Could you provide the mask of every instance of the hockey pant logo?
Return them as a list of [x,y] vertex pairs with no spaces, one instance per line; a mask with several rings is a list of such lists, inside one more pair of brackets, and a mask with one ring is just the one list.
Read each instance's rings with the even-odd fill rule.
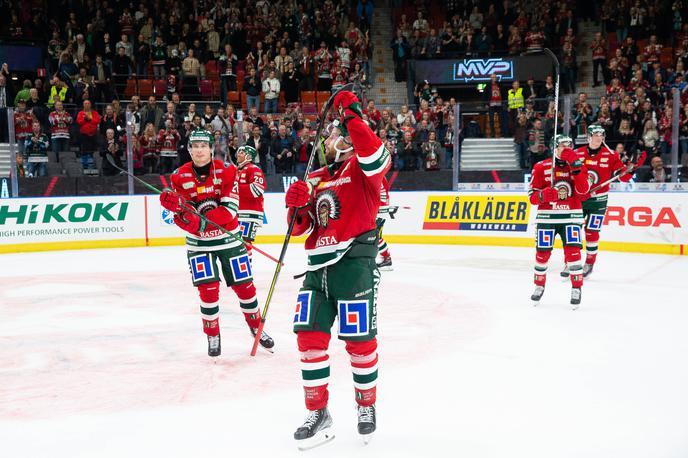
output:
[[243,238],[245,238],[249,237],[251,230],[251,223],[250,223],[246,221],[243,221],[239,223],[241,228],[241,234]]
[[365,336],[369,333],[368,322],[368,300],[362,301],[338,301],[338,313],[339,335],[347,337]]
[[549,249],[553,248],[554,244],[555,234],[555,229],[538,229],[537,234],[537,249]]
[[581,231],[581,227],[577,225],[566,225],[566,244],[581,244],[582,242]]
[[190,263],[193,280],[195,282],[211,279],[215,277],[215,267],[211,253],[204,253],[190,258]]
[[303,291],[298,294],[297,299],[296,307],[294,315],[293,323],[296,325],[308,325],[310,322],[310,316],[312,295],[312,291]]
[[230,263],[232,275],[236,283],[245,280],[250,280],[252,277],[252,271],[250,262],[248,254],[244,254],[229,259]]
[[601,231],[604,221],[605,215],[601,214],[590,214],[587,225],[587,229],[593,231]]

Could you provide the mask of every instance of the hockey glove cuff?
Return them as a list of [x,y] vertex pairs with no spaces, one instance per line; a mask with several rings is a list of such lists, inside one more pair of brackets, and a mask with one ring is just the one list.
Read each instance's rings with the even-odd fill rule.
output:
[[206,226],[206,222],[202,220],[200,216],[191,212],[185,211],[179,214],[175,214],[174,219],[175,224],[182,229],[193,234],[196,234],[205,230]]
[[166,188],[160,195],[160,200],[162,207],[174,213],[182,212],[184,202],[183,198],[179,194],[172,190]]

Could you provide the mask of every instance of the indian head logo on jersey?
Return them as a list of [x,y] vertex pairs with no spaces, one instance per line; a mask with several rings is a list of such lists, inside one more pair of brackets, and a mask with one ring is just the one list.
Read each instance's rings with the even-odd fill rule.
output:
[[564,181],[560,181],[555,183],[553,187],[557,190],[559,200],[565,200],[572,196],[572,192],[573,190],[569,182]]
[[596,185],[599,181],[599,175],[596,171],[589,169],[588,170],[588,180],[590,185],[592,186]]
[[340,214],[340,205],[339,200],[335,192],[331,190],[327,190],[318,194],[316,201],[316,216],[320,227],[327,228],[331,220],[335,220],[339,218]]

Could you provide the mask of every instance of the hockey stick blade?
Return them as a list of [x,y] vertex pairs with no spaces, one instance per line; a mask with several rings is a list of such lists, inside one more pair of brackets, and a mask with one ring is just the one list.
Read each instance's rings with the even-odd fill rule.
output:
[[[106,159],[113,167],[129,176],[150,190],[157,194],[162,194],[162,191],[126,170],[120,167],[114,162],[114,158],[109,154],[107,154]],[[193,208],[185,204],[184,203],[183,209],[197,215],[207,223],[233,238],[235,240],[245,244],[245,242],[242,238],[237,236],[214,222],[209,220],[203,215],[199,213]],[[280,262],[274,257],[259,248],[255,244],[251,247],[258,253],[266,257],[276,263]]]

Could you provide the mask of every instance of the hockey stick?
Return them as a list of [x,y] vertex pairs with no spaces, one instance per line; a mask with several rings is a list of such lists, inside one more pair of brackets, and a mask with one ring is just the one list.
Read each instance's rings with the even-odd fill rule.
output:
[[[184,210],[194,213],[207,223],[233,238],[236,241],[240,242],[245,245],[245,241],[240,236],[236,236],[235,234],[230,232],[216,223],[208,219],[203,215],[199,213],[192,207],[186,204],[186,201],[182,206]],[[109,154],[107,154],[106,159],[113,167],[129,176],[150,190],[157,194],[162,194],[162,191],[138,177],[130,173],[126,170],[120,167],[114,162],[114,158]],[[277,259],[260,249],[254,245],[252,245],[253,250],[263,255],[274,262],[279,262]]]
[[552,164],[552,177],[554,176],[555,160],[554,161],[556,147],[555,142],[557,134],[558,122],[559,99],[560,77],[560,69],[559,62],[557,58],[553,52],[548,48],[544,48],[544,52],[554,61],[555,65],[556,76],[555,89],[555,101],[554,99],[555,106],[554,129],[552,140],[552,153],[553,157]]
[[[604,182],[599,184],[589,191],[591,193],[620,179],[628,174],[635,173],[634,169],[629,170],[628,166],[623,172],[616,175]],[[603,142],[604,146],[610,151],[613,151],[607,145]],[[647,154],[644,150],[642,153]]]
[[[298,215],[298,211],[294,211],[290,220],[278,261],[261,315],[260,323],[257,329],[252,349],[250,355],[255,356],[265,324],[266,318],[275,288],[278,280],[294,226]],[[354,83],[349,83],[330,96],[323,109],[322,116],[315,138],[315,142],[306,167],[303,180],[306,181],[313,165],[316,154],[322,154],[323,142],[319,141],[326,119],[327,115],[333,103],[335,96],[340,92],[346,90],[355,89]]]

